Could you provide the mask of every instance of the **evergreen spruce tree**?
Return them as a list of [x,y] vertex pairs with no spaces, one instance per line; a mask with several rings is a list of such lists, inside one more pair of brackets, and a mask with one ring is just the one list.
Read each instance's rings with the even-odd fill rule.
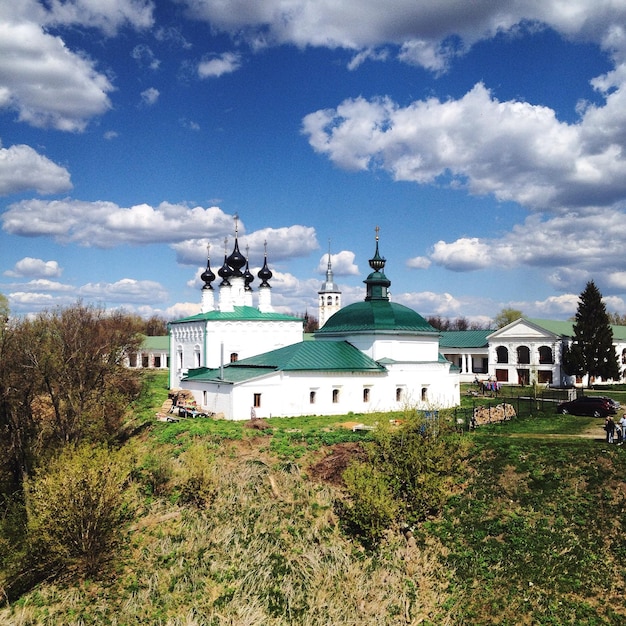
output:
[[593,377],[600,377],[604,380],[619,378],[619,367],[613,343],[613,335],[608,314],[602,299],[602,295],[593,281],[589,281],[579,298],[578,308],[575,316],[573,344],[564,354],[563,363],[567,372],[581,376],[588,375],[588,384],[591,385]]

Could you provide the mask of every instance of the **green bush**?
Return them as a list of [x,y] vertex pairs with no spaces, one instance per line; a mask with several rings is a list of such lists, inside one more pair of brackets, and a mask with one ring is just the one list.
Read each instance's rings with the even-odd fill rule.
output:
[[343,475],[347,490],[350,495],[350,502],[342,504],[339,508],[341,517],[344,524],[351,533],[358,537],[367,545],[371,547],[378,543],[384,533],[392,524],[397,517],[399,510],[399,506],[389,485],[388,477],[370,464],[355,462],[348,467]]
[[176,479],[180,503],[193,505],[201,509],[211,505],[217,493],[217,484],[215,462],[215,452],[204,443],[193,443],[179,458],[179,465]]
[[35,566],[55,571],[90,576],[97,574],[101,566],[111,555],[123,532],[123,524],[130,518],[129,508],[124,489],[129,472],[128,466],[119,455],[105,447],[83,445],[76,448],[68,446],[59,457],[51,461],[25,484],[28,540]]
[[454,477],[453,470],[456,463],[460,462],[463,453],[457,438],[449,432],[444,421],[425,420],[418,415],[410,415],[401,427],[380,425],[373,433],[373,440],[365,445],[368,456],[367,460],[358,462],[350,466],[343,475],[350,502],[341,507],[344,520],[354,533],[365,539],[367,543],[374,544],[380,539],[385,529],[393,525],[413,526],[440,511],[448,496]]

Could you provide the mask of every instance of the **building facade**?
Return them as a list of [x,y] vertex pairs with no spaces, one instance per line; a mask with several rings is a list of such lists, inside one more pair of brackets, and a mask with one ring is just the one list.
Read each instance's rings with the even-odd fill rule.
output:
[[372,272],[366,279],[366,301],[345,306],[331,316],[310,341],[302,341],[260,354],[228,363],[222,367],[201,367],[189,370],[180,382],[180,386],[191,391],[198,405],[227,419],[242,420],[251,417],[326,415],[398,410],[408,407],[430,410],[457,406],[460,401],[460,384],[458,370],[439,353],[439,332],[427,323],[424,318],[410,308],[391,302],[388,293],[390,282],[384,274],[385,261],[379,254],[377,236],[375,256],[369,261]]
[[212,284],[217,278],[210,265],[210,257],[207,253],[207,267],[201,275],[203,282],[201,302],[201,313],[169,323],[170,388],[178,388],[189,370],[196,368],[219,368],[238,360],[301,341],[303,330],[303,319],[278,313],[272,308],[270,279],[272,275],[267,262],[267,246],[265,246],[264,263],[257,275],[261,282],[257,294],[257,306],[253,305],[254,294],[251,285],[255,278],[249,270],[248,259],[239,252],[237,227],[235,227],[235,243],[231,254],[224,253],[224,263],[217,273],[221,280],[216,298],[215,290]]

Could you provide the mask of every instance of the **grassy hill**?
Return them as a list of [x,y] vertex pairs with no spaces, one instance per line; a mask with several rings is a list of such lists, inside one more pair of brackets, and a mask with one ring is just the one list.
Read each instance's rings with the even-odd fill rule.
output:
[[350,498],[341,476],[351,459],[361,458],[372,431],[352,432],[348,423],[386,424],[390,418],[409,419],[409,415],[354,415],[326,418],[268,420],[268,429],[251,429],[242,424],[208,420],[185,420],[170,425],[153,419],[167,394],[165,376],[152,375],[145,397],[134,409],[129,428],[133,433],[120,450],[130,469],[124,488],[129,509],[121,540],[97,574],[88,577],[69,572],[28,592],[0,610],[0,623],[10,625],[159,624],[165,626],[278,625],[523,624],[623,624],[626,620],[626,453],[623,447],[605,445],[600,420],[538,412],[533,415],[459,434],[450,429],[441,435],[455,452],[445,477],[446,495],[438,513],[408,527],[392,525],[373,548],[356,539],[341,517]]

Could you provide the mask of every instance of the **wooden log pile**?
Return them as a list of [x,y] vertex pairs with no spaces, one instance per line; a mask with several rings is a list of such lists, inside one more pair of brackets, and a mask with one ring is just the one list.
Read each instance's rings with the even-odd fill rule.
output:
[[474,408],[473,417],[473,423],[474,427],[486,424],[495,423],[499,423],[515,417],[516,413],[513,405],[504,403],[493,406],[480,406]]

